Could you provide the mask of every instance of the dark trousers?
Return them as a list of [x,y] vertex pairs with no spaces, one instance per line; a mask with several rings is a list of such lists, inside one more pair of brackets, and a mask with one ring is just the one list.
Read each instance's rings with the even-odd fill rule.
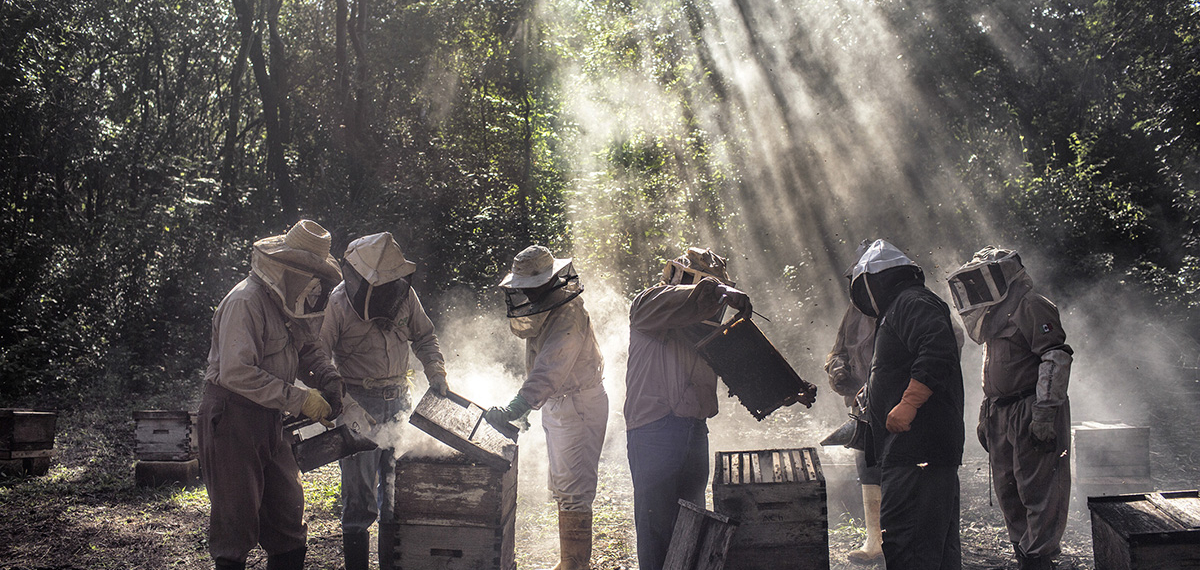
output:
[[208,385],[199,409],[197,428],[201,470],[211,503],[209,541],[209,550],[214,559],[243,563],[250,550],[259,544],[269,556],[289,553],[305,547],[307,527],[303,517],[304,499],[299,470],[290,445],[283,439],[281,412],[263,407],[219,387]]
[[883,467],[881,471],[882,500],[880,517],[883,539],[883,552],[888,569],[907,570],[960,570],[962,566],[959,531],[960,517],[960,490],[957,466],[906,465]]
[[683,499],[701,506],[705,506],[705,491],[708,481],[708,432],[705,420],[669,415],[652,423],[627,431],[627,449],[634,490],[634,514],[639,566],[640,570],[661,570],[668,550],[678,509],[678,500]]

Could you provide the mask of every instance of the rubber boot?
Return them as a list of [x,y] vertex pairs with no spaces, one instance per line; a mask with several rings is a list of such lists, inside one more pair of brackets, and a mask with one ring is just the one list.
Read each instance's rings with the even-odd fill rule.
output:
[[559,510],[560,561],[554,570],[590,570],[590,558],[592,547],[592,513],[581,511],[567,511]]
[[1027,563],[1026,558],[1024,553],[1020,547],[1018,542],[1012,542],[1013,548],[1017,562],[1018,566],[1017,565],[1018,570],[1025,570],[1027,567]]
[[302,547],[291,551],[279,554],[272,555],[268,554],[266,570],[303,570],[304,563],[306,552],[306,547]]
[[849,553],[848,560],[853,563],[865,565],[877,563],[883,561],[882,540],[880,522],[881,490],[880,485],[863,485],[862,489],[866,530],[866,538],[862,547]]
[[222,558],[214,559],[215,570],[245,570],[246,567],[245,562],[240,562]]
[[343,545],[345,565],[345,570],[368,570],[369,566],[369,534],[366,530],[361,532],[355,532],[343,535]]
[[1050,558],[1036,555],[1024,555],[1024,564],[1021,568],[1029,570],[1053,570],[1054,566]]

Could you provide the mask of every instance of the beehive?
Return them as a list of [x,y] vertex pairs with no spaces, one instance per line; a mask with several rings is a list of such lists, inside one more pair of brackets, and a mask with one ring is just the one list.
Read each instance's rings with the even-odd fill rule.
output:
[[57,418],[57,412],[22,409],[0,409],[0,470],[18,474],[43,475],[48,471],[53,452]]
[[1088,506],[1091,516],[1095,570],[1200,570],[1200,498],[1195,490],[1183,491],[1094,497],[1088,498]]
[[514,448],[512,466],[502,470],[484,463],[475,463],[459,451],[448,457],[417,457],[406,454],[396,461],[393,516],[390,522],[380,522],[379,549],[380,570],[510,570],[515,568],[515,524],[517,481],[517,462]]
[[1086,421],[1073,425],[1072,430],[1072,443],[1073,473],[1076,497],[1083,497],[1147,492],[1152,490],[1149,456],[1149,428],[1132,426],[1122,423],[1107,423]]
[[151,487],[174,483],[193,485],[199,482],[199,465],[193,427],[196,420],[196,414],[187,411],[157,410],[133,411],[135,423],[135,481],[138,486]]
[[734,535],[725,567],[732,570],[786,569],[807,570],[829,569],[827,500],[825,482],[816,450],[812,448],[726,452],[717,452],[713,488],[714,511],[741,523]]

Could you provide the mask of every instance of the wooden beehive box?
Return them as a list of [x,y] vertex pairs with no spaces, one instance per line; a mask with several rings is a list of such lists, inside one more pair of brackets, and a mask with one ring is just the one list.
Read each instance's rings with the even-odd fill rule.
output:
[[1107,423],[1086,421],[1072,425],[1072,442],[1073,474],[1077,496],[1082,497],[1148,492],[1153,489],[1150,472],[1149,449],[1149,427],[1133,427],[1122,423]]
[[1200,498],[1196,490],[1096,497],[1087,499],[1091,517],[1095,570],[1165,570],[1200,569]]
[[197,417],[194,412],[167,410],[133,411],[135,423],[135,481],[138,486],[151,487],[174,483],[189,485],[198,483],[200,477],[194,426]]
[[680,499],[679,503],[680,507],[675,523],[670,544],[663,566],[664,570],[721,570],[725,568],[730,544],[738,523],[723,515],[708,511],[690,502]]
[[714,511],[740,522],[729,551],[726,566],[729,570],[789,569],[800,570],[829,569],[827,495],[820,461],[814,448],[726,452],[717,452],[713,488]]
[[517,485],[517,463],[514,449],[511,468],[498,469],[487,464],[474,462],[462,452],[439,458],[404,455],[396,463],[393,521],[380,523],[378,552],[381,570],[511,570],[515,568],[515,524]]
[[0,409],[0,470],[21,474],[43,475],[48,471],[53,452],[57,418],[57,412],[22,409]]
[[411,424],[451,447],[467,455],[471,460],[487,464],[501,471],[507,470],[515,462],[518,428],[509,424],[502,427],[505,431],[499,431],[483,419],[484,409],[472,402],[452,392],[443,397],[429,389],[408,419]]
[[778,408],[798,403],[811,407],[815,400],[817,388],[801,378],[755,324],[752,320],[735,317],[712,332],[696,345],[697,351],[721,378],[731,392],[754,417],[760,421]]

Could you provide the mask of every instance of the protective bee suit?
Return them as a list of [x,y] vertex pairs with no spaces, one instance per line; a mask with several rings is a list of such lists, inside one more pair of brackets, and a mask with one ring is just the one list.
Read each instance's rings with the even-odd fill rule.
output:
[[[270,569],[301,569],[306,553],[306,530],[300,472],[288,441],[282,437],[283,414],[302,415],[326,422],[340,411],[341,381],[315,336],[329,291],[341,278],[336,262],[329,254],[330,234],[316,222],[302,219],[285,234],[254,242],[250,275],[228,292],[215,311],[203,398],[199,410],[197,431],[202,473],[211,503],[209,549],[218,570],[244,568],[248,552],[259,544],[267,554]],[[311,388],[305,389],[294,385],[298,376]]]
[[[444,359],[434,327],[409,281],[417,266],[408,260],[390,233],[383,232],[358,238],[348,245],[342,261],[343,282],[333,290],[320,334],[321,342],[332,357],[345,383],[348,399],[358,403],[379,424],[372,427],[374,436],[406,419],[403,414],[411,409],[409,357],[410,348],[422,365],[432,390],[445,394],[447,387]],[[343,506],[342,521],[344,554],[347,570],[366,570],[368,561],[369,528],[379,517],[381,504],[392,499],[386,496],[386,478],[394,475],[394,457],[390,448],[359,452],[340,461]],[[349,410],[342,421],[351,421]]]
[[511,270],[498,285],[505,292],[510,329],[514,335],[526,341],[526,378],[516,395],[507,406],[490,408],[484,415],[489,423],[511,422],[526,415],[532,409],[540,409],[546,439],[549,468],[548,486],[558,506],[560,561],[556,568],[563,570],[589,569],[592,544],[592,506],[596,493],[599,460],[605,436],[608,416],[608,397],[603,385],[603,361],[588,313],[580,296],[583,290],[570,259],[556,259],[546,247],[533,245],[514,256]]
[[[833,347],[827,357],[824,368],[829,378],[830,385],[834,392],[842,396],[852,415],[861,416],[866,412],[857,403],[855,395],[866,385],[869,375],[875,339],[876,319],[866,316],[851,303],[844,314],[838,329]],[[848,559],[857,564],[869,564],[882,560],[882,538],[879,519],[881,499],[880,470],[878,465],[868,465],[864,451],[856,450],[855,459],[858,476],[862,489],[866,535],[863,545],[848,554]],[[856,261],[865,251],[869,243],[864,241],[857,252]],[[853,265],[843,274],[848,280],[852,277]]]
[[707,419],[718,414],[717,376],[695,349],[696,343],[719,325],[723,309],[728,305],[748,314],[752,308],[747,294],[732,287],[724,259],[707,249],[689,248],[683,255],[666,263],[660,282],[636,295],[630,310],[630,338],[624,410],[627,432],[627,450],[634,490],[635,523],[639,566],[642,570],[661,570],[666,556],[681,498],[704,506],[709,464]]
[[959,481],[957,473],[963,450],[963,389],[959,347],[947,304],[924,286],[924,275],[920,267],[889,242],[877,240],[868,247],[851,272],[850,292],[853,305],[867,316],[878,319],[871,367],[866,392],[871,441],[867,451],[880,466],[882,547],[887,567],[956,570],[961,568]]
[[1073,352],[1066,340],[1056,305],[1033,290],[1033,283],[1015,251],[989,246],[978,252],[948,278],[954,303],[972,340],[984,346],[983,379],[984,396],[977,433],[981,444],[988,453],[993,473],[993,483],[1021,569],[1051,568],[1051,559],[1060,553],[1060,543],[1068,518],[1070,491],[1070,461],[1069,457],[1070,411],[1067,390]]

